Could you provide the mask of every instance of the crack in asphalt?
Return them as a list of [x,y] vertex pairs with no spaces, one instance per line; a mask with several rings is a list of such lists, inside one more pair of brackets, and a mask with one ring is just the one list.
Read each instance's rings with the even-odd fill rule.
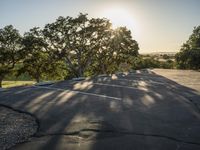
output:
[[200,146],[200,143],[194,142],[186,141],[172,137],[163,135],[155,134],[140,133],[134,132],[123,131],[109,130],[93,129],[80,129],[82,130],[72,132],[64,133],[58,133],[46,134],[42,134],[34,136],[34,137],[39,138],[49,136],[73,136],[80,135],[82,131],[83,132],[90,131],[90,132],[103,133],[107,133],[123,135],[129,135],[146,136],[150,137],[163,138],[169,140],[175,141],[180,143],[191,144]]
[[195,103],[196,102],[191,101],[192,105],[194,105],[194,106],[200,115],[200,109],[199,104]]
[[[80,133],[81,134],[83,132],[89,132],[104,133],[108,133],[122,135],[131,135],[152,137],[159,138],[163,138],[167,140],[171,140],[177,142],[187,144],[191,144],[195,145],[200,146],[200,143],[196,142],[187,141],[183,140],[173,137],[162,135],[156,134],[140,133],[136,132],[122,131],[112,130],[92,129],[86,128],[88,129],[82,129],[77,131],[64,133],[60,133],[44,134],[39,133],[40,126],[40,122],[38,118],[33,114],[29,112],[24,111],[16,109],[10,106],[8,106],[4,104],[0,104],[0,106],[4,107],[9,108],[20,113],[24,113],[30,115],[35,118],[37,125],[38,125],[37,132],[33,135],[30,137],[33,138],[40,138],[48,136],[79,136],[81,137]],[[17,143],[17,144],[11,147],[12,148],[18,144],[28,143],[32,141],[31,139],[30,140],[21,142],[22,143]]]
[[199,104],[195,102],[189,98],[187,97],[188,100],[191,104],[192,102],[192,104],[196,109],[199,113],[200,115],[200,109]]

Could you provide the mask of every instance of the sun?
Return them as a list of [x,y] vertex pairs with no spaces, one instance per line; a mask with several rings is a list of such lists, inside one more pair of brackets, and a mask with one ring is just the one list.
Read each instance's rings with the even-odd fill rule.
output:
[[135,24],[134,23],[134,19],[132,15],[125,9],[118,7],[114,7],[116,8],[111,8],[107,9],[102,12],[102,16],[108,19],[112,22],[113,26],[113,28],[116,28],[121,26],[125,26],[129,28],[134,28]]

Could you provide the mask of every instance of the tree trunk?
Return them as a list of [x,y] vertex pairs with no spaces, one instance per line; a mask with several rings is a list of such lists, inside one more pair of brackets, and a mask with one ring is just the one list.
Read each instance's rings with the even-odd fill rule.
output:
[[37,83],[41,82],[40,81],[40,75],[38,73],[35,77]]
[[77,76],[82,77],[83,75],[83,71],[82,67],[79,67],[78,72],[79,75]]
[[2,88],[2,85],[3,77],[0,76],[0,88]]
[[39,77],[37,77],[36,80],[37,83],[41,82],[40,81]]
[[107,70],[105,64],[102,64],[102,73],[105,74],[107,73]]

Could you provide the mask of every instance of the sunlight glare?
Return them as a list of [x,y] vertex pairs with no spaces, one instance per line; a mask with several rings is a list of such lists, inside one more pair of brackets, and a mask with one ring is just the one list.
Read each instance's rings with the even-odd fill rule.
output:
[[102,16],[105,16],[103,17],[110,19],[113,25],[113,27],[114,29],[121,26],[125,26],[129,28],[130,30],[130,28],[134,28],[135,26],[133,19],[134,19],[132,15],[126,10],[122,8],[118,7],[114,8],[111,8],[107,9],[104,11],[103,12]]

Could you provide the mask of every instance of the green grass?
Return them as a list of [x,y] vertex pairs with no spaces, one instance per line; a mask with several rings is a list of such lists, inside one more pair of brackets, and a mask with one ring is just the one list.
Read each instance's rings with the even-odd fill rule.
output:
[[5,88],[7,88],[19,86],[31,85],[37,82],[33,81],[3,81],[2,83],[2,87]]

